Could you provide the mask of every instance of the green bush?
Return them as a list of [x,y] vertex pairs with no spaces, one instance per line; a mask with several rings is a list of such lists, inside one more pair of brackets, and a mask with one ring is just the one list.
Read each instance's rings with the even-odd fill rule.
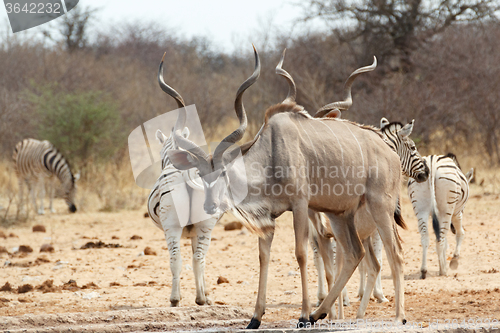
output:
[[105,94],[99,91],[75,92],[63,92],[56,84],[37,89],[38,93],[31,93],[29,99],[34,104],[37,114],[38,139],[51,141],[77,168],[84,169],[91,164],[101,164],[109,161],[114,155],[126,142],[124,135],[120,132],[121,119],[117,105]]

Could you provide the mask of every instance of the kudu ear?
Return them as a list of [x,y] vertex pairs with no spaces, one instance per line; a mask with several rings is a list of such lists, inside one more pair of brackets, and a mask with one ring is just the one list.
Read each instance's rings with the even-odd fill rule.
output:
[[381,129],[388,125],[390,123],[384,116],[380,121],[380,127]]
[[156,137],[160,143],[161,144],[163,145],[164,143],[167,139],[167,138],[162,132],[159,128],[156,132]]
[[172,149],[167,151],[167,154],[170,160],[175,167],[180,170],[187,170],[199,166],[199,161],[197,157],[189,151]]
[[341,117],[341,111],[337,109],[335,109],[327,113],[324,117],[327,118],[333,118],[340,119]]
[[402,136],[403,137],[408,137],[412,132],[413,127],[414,123],[414,120],[412,120],[412,121],[399,130],[398,129],[398,134]]
[[186,127],[185,126],[182,132],[183,133],[181,133],[184,138],[188,138],[190,134],[190,130]]
[[471,168],[467,173],[465,176],[468,182],[469,184],[473,178],[474,180],[474,168]]

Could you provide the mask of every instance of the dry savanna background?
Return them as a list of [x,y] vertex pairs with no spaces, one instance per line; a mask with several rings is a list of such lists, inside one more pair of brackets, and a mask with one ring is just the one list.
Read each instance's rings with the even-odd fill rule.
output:
[[[225,54],[207,38],[188,38],[150,22],[128,22],[90,35],[91,27],[99,25],[93,8],[78,7],[42,37],[2,33],[0,47],[0,330],[87,328],[93,331],[173,330],[217,327],[244,328],[250,319],[256,298],[259,267],[257,237],[244,229],[225,230],[225,225],[236,220],[227,213],[215,228],[206,263],[206,282],[212,306],[196,306],[190,240],[182,239],[183,266],[180,309],[170,309],[171,276],[165,235],[145,215],[148,191],[135,185],[128,157],[127,136],[136,127],[150,119],[176,108],[176,103],[159,89],[156,79],[158,62],[166,51],[165,80],[183,95],[187,104],[195,104],[208,141],[218,141],[233,130],[237,122],[233,107],[235,91],[253,69],[251,47]],[[297,102],[312,112],[325,104],[342,99],[343,82],[354,69],[370,64],[375,54],[379,62],[377,70],[359,77],[353,87],[353,107],[341,116],[363,124],[377,125],[382,117],[401,122],[416,121],[412,137],[422,155],[455,153],[465,173],[471,166],[477,170],[464,215],[465,237],[458,268],[439,277],[434,235],[429,249],[428,278],[420,280],[421,247],[416,220],[403,182],[401,188],[403,215],[410,229],[401,232],[405,256],[405,302],[408,321],[428,326],[434,321],[500,319],[500,146],[500,27],[497,21],[498,1],[401,2],[312,0],[303,2],[304,22],[319,18],[332,29],[319,32],[301,30],[290,34],[269,26],[249,34],[260,52],[263,67],[259,81],[246,93],[244,101],[250,126],[243,141],[253,136],[262,125],[265,108],[282,101],[287,95],[287,83],[273,72],[284,47],[288,48],[284,67],[294,78],[298,87]],[[67,158],[74,172],[80,172],[76,197],[77,213],[69,214],[64,200],[56,199],[56,213],[17,212],[19,184],[11,160],[14,144],[27,137],[50,140]],[[278,219],[268,279],[267,308],[262,327],[287,327],[300,316],[300,276],[295,258],[291,215],[287,213]],[[394,292],[389,268],[384,256],[381,281],[389,303],[370,302],[366,318],[390,320],[394,315]],[[346,308],[346,318],[354,318],[359,301],[357,297],[358,272],[347,285],[352,305]],[[317,276],[309,253],[309,288],[311,300],[315,305]],[[452,255],[456,240],[450,232],[448,255]],[[346,24],[339,24],[343,17],[351,17]]]

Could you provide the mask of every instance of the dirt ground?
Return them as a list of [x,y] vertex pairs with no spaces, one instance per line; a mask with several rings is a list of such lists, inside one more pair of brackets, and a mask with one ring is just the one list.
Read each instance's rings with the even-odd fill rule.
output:
[[[0,331],[42,327],[65,327],[72,324],[94,324],[92,331],[111,331],[113,327],[120,327],[118,331],[197,329],[212,327],[244,328],[250,319],[256,298],[259,271],[257,237],[244,230],[224,231],[223,224],[234,220],[227,214],[216,227],[207,259],[206,280],[213,306],[198,307],[195,303],[194,277],[192,269],[190,239],[181,240],[183,262],[181,307],[172,311],[169,307],[171,280],[167,248],[163,233],[144,215],[145,210],[114,213],[88,213],[66,214],[63,202],[57,208],[60,213],[37,216],[30,222],[18,227],[0,227],[0,288],[6,291],[0,291]],[[428,275],[426,280],[420,280],[421,248],[414,215],[407,197],[403,196],[403,212],[410,230],[399,232],[404,240],[405,260],[405,299],[406,317],[409,322],[423,323],[424,327],[436,320],[500,319],[500,200],[498,195],[481,194],[470,197],[463,217],[466,233],[458,270],[448,270],[448,276],[439,276],[433,234],[429,251]],[[269,273],[266,313],[261,327],[290,327],[290,321],[299,318],[301,301],[299,269],[294,256],[294,239],[290,213],[278,219]],[[385,255],[382,270],[382,284],[389,303],[379,304],[372,300],[367,310],[366,319],[390,319],[394,317],[394,290]],[[360,301],[356,298],[359,277],[356,271],[348,285],[351,304],[346,310],[346,318],[353,318]],[[309,261],[309,287],[312,304],[316,303],[316,276],[310,250]],[[448,253],[450,257],[456,243],[450,232]],[[43,244],[52,244],[54,252],[39,252]],[[44,225],[46,232],[32,232],[33,225]],[[228,283],[216,284],[220,276],[227,278]],[[81,248],[91,241],[97,248]],[[23,252],[22,246],[30,246],[33,252]],[[147,246],[153,254],[143,255]]]

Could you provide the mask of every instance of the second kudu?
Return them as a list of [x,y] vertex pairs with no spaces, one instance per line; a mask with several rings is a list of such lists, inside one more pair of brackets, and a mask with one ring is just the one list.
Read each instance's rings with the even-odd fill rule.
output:
[[[295,254],[300,267],[302,286],[302,309],[299,321],[304,323],[316,321],[325,317],[365,253],[360,239],[366,239],[373,231],[378,230],[386,249],[396,290],[396,320],[405,323],[404,302],[402,247],[397,233],[394,215],[397,206],[401,173],[399,157],[383,140],[377,131],[357,124],[332,118],[313,118],[300,106],[293,102],[278,104],[266,110],[265,123],[259,134],[251,141],[239,147],[229,148],[243,137],[247,126],[247,119],[242,100],[243,94],[258,79],[260,72],[260,59],[255,50],[255,71],[238,89],[235,102],[235,110],[241,125],[219,144],[212,155],[208,155],[198,146],[176,131],[174,135],[180,149],[167,152],[171,161],[180,170],[196,167],[203,180],[205,192],[204,210],[209,214],[231,209],[247,228],[260,236],[259,241],[260,276],[256,309],[248,328],[258,328],[264,313],[267,275],[272,241],[276,218],[286,211],[292,211],[296,248]],[[328,295],[318,309],[312,313],[308,295],[306,264],[307,258],[308,208],[328,214],[333,232],[344,253],[341,273]],[[249,193],[238,203],[233,202],[234,192],[238,192],[244,182]],[[187,113],[180,111],[176,128],[183,129]],[[180,98],[179,94],[170,87],[173,98]],[[240,152],[243,156],[242,161],[237,160]]]

